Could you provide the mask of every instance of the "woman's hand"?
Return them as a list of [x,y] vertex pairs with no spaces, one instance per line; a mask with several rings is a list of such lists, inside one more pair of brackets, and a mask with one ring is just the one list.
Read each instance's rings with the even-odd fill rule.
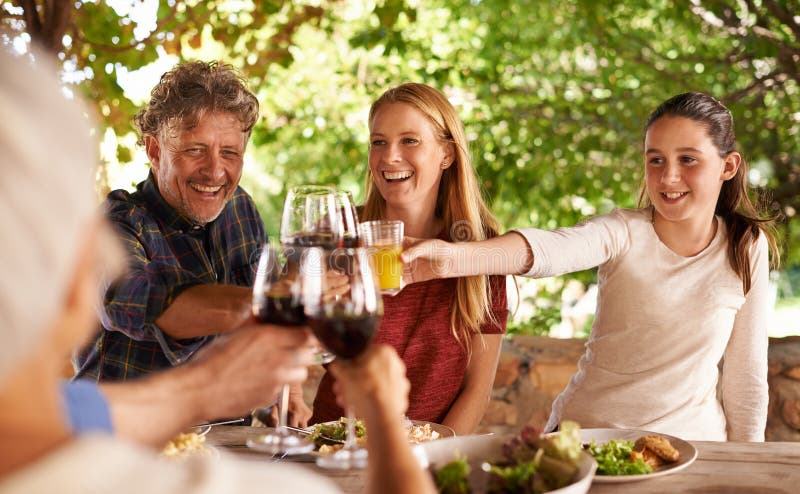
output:
[[288,425],[295,427],[302,428],[308,427],[308,422],[312,415],[312,411],[304,400],[302,383],[296,383],[290,386],[290,390],[288,412]]

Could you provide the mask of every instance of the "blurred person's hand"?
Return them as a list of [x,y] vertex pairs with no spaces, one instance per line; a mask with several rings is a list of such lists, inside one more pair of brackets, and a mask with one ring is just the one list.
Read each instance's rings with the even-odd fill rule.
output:
[[[209,419],[247,414],[252,409],[274,400],[282,385],[286,383],[299,385],[306,379],[308,366],[312,365],[317,342],[308,329],[288,328],[266,324],[245,327],[221,336],[200,351],[187,365],[192,367],[201,395],[197,405],[204,407],[204,416]],[[308,420],[303,413],[299,411],[298,416]]]

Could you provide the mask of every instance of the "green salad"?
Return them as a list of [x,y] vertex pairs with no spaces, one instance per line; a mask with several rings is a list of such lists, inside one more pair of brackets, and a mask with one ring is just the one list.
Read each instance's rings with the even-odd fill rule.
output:
[[468,481],[468,476],[470,471],[470,467],[465,457],[457,455],[456,459],[433,472],[434,478],[438,489],[441,494],[468,494],[470,491]]
[[[511,493],[537,494],[560,488],[569,484],[578,472],[582,450],[579,427],[575,422],[564,421],[561,425],[558,433],[544,436],[537,430],[529,427],[522,430],[518,435],[511,438],[502,445],[503,459],[492,463],[484,463],[482,469],[488,474],[486,490],[487,494]],[[469,482],[470,467],[465,457],[457,457],[454,461],[432,471],[439,492],[443,494],[466,494],[471,492]]]
[[587,450],[595,459],[598,465],[597,474],[602,475],[637,475],[650,473],[654,470],[640,458],[633,460],[631,458],[631,452],[634,446],[633,442],[625,440],[616,440],[612,439],[605,443],[598,445],[593,439],[588,445]]
[[[347,417],[341,417],[339,421],[316,424],[313,426],[314,430],[310,437],[318,447],[325,444],[332,444],[327,438],[339,441],[344,441],[347,434]],[[355,425],[356,438],[359,440],[365,436],[366,430],[364,423],[359,419],[357,419]]]

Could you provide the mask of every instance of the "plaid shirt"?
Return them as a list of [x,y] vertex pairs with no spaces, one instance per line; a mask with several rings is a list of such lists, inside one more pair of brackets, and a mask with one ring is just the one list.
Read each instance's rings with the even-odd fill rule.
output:
[[164,333],[154,322],[184,290],[199,284],[227,284],[252,286],[260,245],[267,239],[264,226],[251,197],[239,186],[216,220],[204,226],[195,225],[172,208],[161,196],[151,174],[132,194],[121,189],[111,192],[104,204],[106,214],[114,226],[129,255],[129,273],[106,289],[100,319],[102,324],[93,342],[73,357],[77,377],[88,377],[100,380],[124,380],[184,362],[200,348],[213,339],[214,335],[177,340]]

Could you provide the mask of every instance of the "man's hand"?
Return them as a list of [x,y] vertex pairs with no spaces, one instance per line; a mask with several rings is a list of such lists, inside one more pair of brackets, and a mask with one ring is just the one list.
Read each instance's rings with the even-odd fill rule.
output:
[[330,364],[329,370],[336,379],[334,387],[339,405],[350,404],[354,407],[356,415],[370,420],[373,418],[392,417],[399,421],[407,409],[410,384],[407,378],[405,365],[391,346],[375,344],[370,346],[365,353],[353,360],[336,360]]

